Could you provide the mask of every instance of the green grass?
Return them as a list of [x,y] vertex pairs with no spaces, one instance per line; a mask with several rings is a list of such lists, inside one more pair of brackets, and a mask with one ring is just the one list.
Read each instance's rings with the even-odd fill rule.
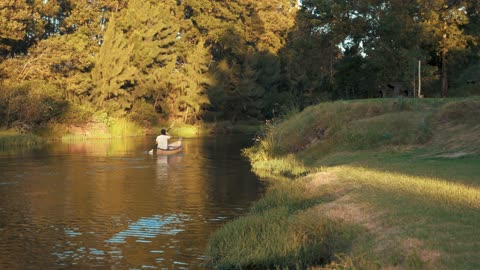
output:
[[343,152],[333,153],[317,160],[311,165],[315,167],[333,167],[345,165],[372,169],[374,170],[395,173],[399,173],[411,176],[424,177],[433,177],[447,181],[453,181],[468,184],[479,184],[480,168],[480,157],[476,156],[469,156],[457,158],[443,158],[429,156],[430,152],[415,150],[391,150],[382,151],[369,151]]
[[[200,135],[205,133],[205,130],[203,126],[197,125],[192,125],[180,123],[177,123],[170,129],[169,134],[176,137],[189,138],[197,137]],[[156,134],[160,134],[160,128]],[[168,129],[168,127],[163,127],[164,129]]]
[[[479,269],[480,265],[480,229],[478,225],[480,221],[480,179],[472,174],[468,184],[464,184],[465,180],[449,177],[445,179],[423,176],[414,176],[397,172],[382,171],[361,167],[339,166],[331,169],[341,180],[340,186],[355,186],[360,187],[351,192],[355,195],[356,201],[373,205],[381,212],[385,212],[382,216],[383,228],[380,229],[376,238],[377,246],[384,246],[384,250],[377,250],[376,254],[370,250],[368,246],[358,245],[356,252],[361,253],[370,252],[372,260],[383,257],[383,265],[391,265],[397,262],[393,259],[408,251],[397,247],[408,239],[416,239],[419,244],[414,251],[418,256],[429,252],[439,254],[435,259],[434,269]],[[449,170],[456,170],[455,164],[445,165]],[[397,246],[396,250],[388,250],[391,246]],[[429,175],[437,175],[430,171]],[[406,264],[406,260],[401,263]]]
[[9,130],[2,129],[4,130],[0,130],[0,148],[17,147],[29,147],[39,145],[44,143],[44,140],[42,138],[32,134],[21,134],[15,131],[16,130],[8,129]]
[[235,268],[280,269],[302,269],[309,265],[318,265],[328,262],[335,252],[348,250],[353,235],[357,228],[351,226],[347,226],[325,218],[317,220],[318,216],[309,214],[302,211],[326,199],[322,197],[322,192],[312,194],[300,183],[291,183],[279,182],[272,186],[266,196],[255,204],[249,214],[225,225],[211,237],[209,244],[208,255],[211,259],[210,264],[225,269]]
[[[213,237],[216,248],[212,255],[220,266],[242,268],[253,265],[286,267],[300,265],[316,266],[321,261],[325,269],[381,269],[385,268],[416,269],[480,269],[480,185],[480,98],[458,99],[393,99],[329,102],[310,107],[299,113],[287,114],[284,119],[270,121],[262,130],[255,146],[244,151],[256,173],[265,176],[292,180],[283,182],[295,186],[316,175],[304,177],[305,175],[321,171],[335,176],[335,181],[314,187],[311,192],[321,192],[320,199],[304,207],[291,207],[292,200],[276,195],[276,191],[269,191],[246,218],[228,224]],[[288,220],[298,220],[303,214],[312,217],[308,226],[323,228],[325,223],[335,222],[336,230],[325,230],[327,235],[350,235],[352,226],[357,225],[368,230],[353,230],[356,235],[341,238],[350,242],[351,248],[338,249],[325,255],[317,251],[318,258],[299,255],[291,250],[315,250],[315,242],[295,242],[294,223],[286,222],[268,232],[267,236],[258,234],[267,231],[263,226],[274,226],[275,215],[286,216]],[[278,245],[288,247],[288,252],[282,252],[280,246],[271,251],[257,250],[259,256],[251,259],[244,249],[255,250],[254,241],[267,250],[266,245],[275,245],[278,238]],[[269,209],[267,217],[255,212],[256,208]],[[222,264],[227,256],[230,261],[237,260],[237,264]],[[271,254],[281,254],[281,261]],[[320,232],[314,239],[326,236]],[[298,193],[289,190],[294,198]],[[285,209],[299,209],[290,213]],[[322,177],[318,176],[317,182],[322,183]],[[343,214],[342,219],[334,217]],[[333,214],[327,210],[334,209]]]
[[108,130],[109,134],[113,137],[119,137],[138,136],[145,135],[145,133],[144,128],[140,126],[134,122],[130,120],[122,118],[117,118],[112,120],[112,123],[108,126]]
[[[205,123],[200,123],[193,125],[175,122],[169,132],[171,135],[176,137],[191,138],[202,136],[207,136],[213,134],[255,134],[259,129],[261,125],[257,122],[241,122],[234,124],[228,121],[221,121],[223,122]],[[167,128],[173,124],[171,123],[166,123],[161,126],[153,128],[155,134],[159,134],[161,129],[169,129]]]
[[145,128],[130,120],[123,118],[117,118],[102,116],[104,117],[97,117],[96,121],[92,121],[75,125],[53,122],[49,123],[47,126],[35,131],[41,136],[46,138],[59,139],[65,142],[70,142],[81,141],[91,139],[106,139],[127,137],[136,136],[141,136],[146,134]]

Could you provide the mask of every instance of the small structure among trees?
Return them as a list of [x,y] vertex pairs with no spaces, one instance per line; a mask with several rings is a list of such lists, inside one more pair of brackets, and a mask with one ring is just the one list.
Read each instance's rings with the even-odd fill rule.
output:
[[394,97],[401,97],[399,96],[408,97],[413,97],[413,92],[412,90],[407,88],[406,84],[403,82],[391,82],[386,85],[387,87],[380,90],[379,91],[380,96],[381,98]]

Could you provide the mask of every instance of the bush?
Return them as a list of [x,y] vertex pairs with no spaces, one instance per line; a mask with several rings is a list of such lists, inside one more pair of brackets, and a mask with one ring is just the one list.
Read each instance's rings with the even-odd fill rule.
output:
[[92,121],[92,118],[95,112],[93,108],[91,106],[76,104],[69,104],[62,116],[59,119],[61,123],[76,125],[82,125]]
[[437,120],[441,122],[448,122],[456,124],[476,124],[480,123],[478,117],[480,114],[480,99],[474,99],[472,100],[463,100],[455,102],[448,103],[442,106],[436,116]]
[[2,130],[4,129],[0,130],[0,147],[1,149],[6,148],[13,147],[11,146],[22,147],[28,147],[43,144],[44,140],[41,138],[32,134],[21,134],[12,129],[8,130]]
[[140,124],[144,126],[152,126],[158,124],[158,116],[157,114],[154,110],[153,105],[146,102],[142,100],[143,101],[137,101],[134,105],[129,115],[129,118],[135,122]]
[[68,103],[61,98],[60,91],[54,85],[46,83],[43,81],[25,81],[27,82],[15,83],[7,85],[3,85],[3,95],[0,96],[0,100],[2,113],[5,117],[4,125],[9,126],[14,122],[18,121],[31,126],[45,123],[59,116],[66,110]]

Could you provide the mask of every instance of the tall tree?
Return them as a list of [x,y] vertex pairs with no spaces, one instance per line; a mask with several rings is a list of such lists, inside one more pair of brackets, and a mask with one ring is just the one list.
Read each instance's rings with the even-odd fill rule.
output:
[[165,110],[163,102],[166,96],[166,90],[168,85],[171,81],[176,65],[176,61],[178,56],[176,44],[179,30],[179,23],[172,13],[175,6],[175,1],[167,1],[159,3],[154,1],[131,0],[128,5],[125,14],[119,22],[119,26],[125,34],[130,44],[134,45],[132,63],[139,71],[136,78],[135,93],[136,97],[143,97],[153,102],[153,109],[161,111]]
[[[277,82],[266,85],[261,85],[276,76],[270,76],[264,81],[258,80],[259,74],[266,72],[265,65],[258,62],[264,60],[268,62],[272,59],[261,55],[276,55],[287,42],[289,28],[294,26],[296,10],[296,2],[288,0],[264,1],[242,0],[223,2],[208,0],[190,0],[181,2],[184,7],[182,33],[182,40],[194,43],[201,37],[209,48],[214,60],[212,70],[215,70],[216,82],[208,91],[213,100],[212,105],[218,107],[211,109],[227,108],[230,119],[237,119],[232,115],[241,116],[241,113],[233,113],[247,108],[251,111],[244,114],[258,115],[257,111],[263,111],[262,99],[266,91],[272,91],[270,98],[274,96],[273,92],[277,91],[279,76],[276,77]],[[262,94],[252,94],[252,89],[261,89]],[[254,62],[259,64],[252,64],[251,59],[256,59]],[[250,106],[255,103],[259,106]],[[232,110],[232,106],[236,108]]]
[[26,38],[28,22],[29,21],[30,11],[29,6],[26,1],[5,0],[0,2],[0,58],[9,54],[11,55],[17,52],[25,50],[24,43]]
[[448,58],[451,52],[455,50],[465,49],[469,42],[474,40],[474,37],[464,32],[463,27],[468,24],[467,10],[462,1],[427,0],[421,0],[420,5],[421,11],[423,15],[421,24],[425,29],[425,36],[426,40],[435,42],[434,46],[436,51],[440,57],[441,69],[440,77],[441,79],[441,95],[444,97],[448,96],[448,79],[447,72]]
[[91,101],[97,105],[106,107],[110,111],[122,113],[131,107],[135,98],[129,85],[137,73],[137,69],[131,63],[133,53],[134,45],[127,42],[123,33],[116,28],[115,19],[112,17],[105,32],[104,41],[95,60],[95,66],[92,71],[91,75],[95,87],[92,91],[91,96]]
[[211,85],[212,81],[208,72],[211,60],[208,48],[206,48],[204,42],[199,41],[192,50],[188,51],[185,55],[181,56],[179,60],[180,64],[177,68],[179,72],[174,75],[173,80],[169,87],[168,99],[171,110],[177,116],[183,117],[184,121],[192,123],[196,122],[201,116],[203,108],[210,103],[208,98],[207,91],[208,87]]

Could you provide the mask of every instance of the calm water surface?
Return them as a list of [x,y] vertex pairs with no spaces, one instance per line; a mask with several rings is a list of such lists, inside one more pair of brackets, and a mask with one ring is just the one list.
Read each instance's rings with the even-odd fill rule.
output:
[[251,143],[248,138],[228,137],[224,138],[204,138],[185,140],[185,152],[180,155],[151,157],[144,152],[153,145],[154,138],[52,144],[40,149],[17,152],[0,152],[0,269],[201,269],[205,258],[206,245],[210,234],[225,222],[246,212],[253,201],[263,193],[263,185],[250,171],[249,163],[240,156],[240,149]]

